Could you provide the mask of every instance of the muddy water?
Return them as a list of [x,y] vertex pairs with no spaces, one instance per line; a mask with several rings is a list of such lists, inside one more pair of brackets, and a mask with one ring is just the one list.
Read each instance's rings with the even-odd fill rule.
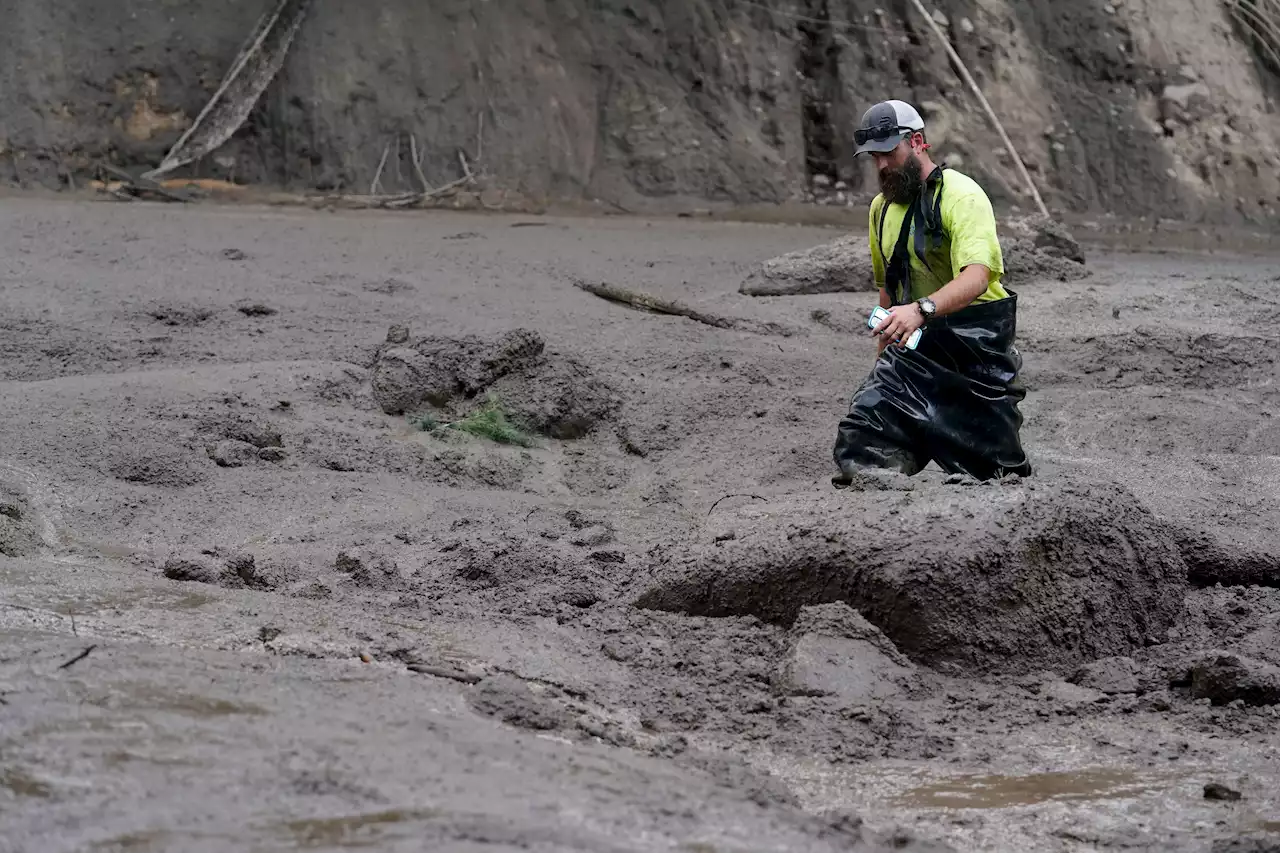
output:
[[1146,773],[1124,769],[1095,768],[1086,770],[1031,774],[1022,776],[978,775],[960,776],[910,789],[892,799],[893,805],[912,808],[994,809],[1037,804],[1051,801],[1068,802],[1132,798],[1166,789],[1173,782],[1185,777],[1186,773]]

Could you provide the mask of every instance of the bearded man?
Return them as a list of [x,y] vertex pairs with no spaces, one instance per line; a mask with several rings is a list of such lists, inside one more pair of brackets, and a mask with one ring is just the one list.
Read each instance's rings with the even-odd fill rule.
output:
[[832,484],[841,489],[869,470],[888,469],[914,476],[932,460],[946,472],[987,480],[1010,474],[1030,475],[1031,467],[1019,441],[1022,418],[1017,405],[1026,395],[1017,378],[1023,362],[1015,345],[1017,296],[1002,285],[1003,263],[992,204],[979,184],[969,176],[931,161],[924,123],[917,110],[901,100],[889,100],[869,108],[854,135],[857,156],[870,155],[878,168],[881,191],[870,205],[870,247],[880,306],[889,313],[871,329],[879,351],[871,373],[853,396],[849,411],[838,426],[833,458],[839,470]]

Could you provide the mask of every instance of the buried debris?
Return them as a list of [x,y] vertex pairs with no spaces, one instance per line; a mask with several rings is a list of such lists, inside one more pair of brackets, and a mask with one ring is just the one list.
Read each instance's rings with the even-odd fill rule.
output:
[[[1184,610],[1185,564],[1154,516],[1131,494],[1117,485],[1027,482],[966,488],[928,485],[907,494],[868,490],[740,507],[739,535],[732,540],[673,548],[657,569],[657,579],[636,599],[640,607],[709,616],[750,615],[785,624],[793,622],[805,606],[846,600],[914,661],[970,671],[1021,672],[1070,669],[1096,659],[1130,653],[1174,625]],[[901,547],[906,530],[911,547]]]
[[574,278],[572,284],[586,292],[606,300],[648,312],[683,317],[709,326],[764,335],[790,336],[797,334],[796,330],[774,323],[722,316],[704,309],[697,308],[607,283],[594,283]]

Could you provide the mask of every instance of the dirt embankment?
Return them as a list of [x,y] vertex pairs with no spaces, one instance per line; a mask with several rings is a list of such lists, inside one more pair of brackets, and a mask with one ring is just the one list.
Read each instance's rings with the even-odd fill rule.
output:
[[[513,2],[381,3],[374,14],[352,16],[343,3],[315,0],[281,71],[235,138],[186,174],[319,190],[368,191],[384,150],[383,190],[417,189],[412,149],[420,148],[424,177],[436,187],[459,176],[459,149],[482,166],[482,190],[461,200],[513,206],[589,198],[633,210],[659,204],[780,202],[811,199],[860,207],[871,184],[844,144],[849,125],[872,100],[895,95],[919,103],[931,126],[939,157],[980,177],[1000,204],[1026,204],[1011,161],[928,30],[904,2],[805,0],[783,4],[706,0],[675,4],[646,0],[619,6],[584,0],[547,5]],[[1280,120],[1271,108],[1280,80],[1240,38],[1220,4],[1195,0],[1092,0],[974,3],[969,0],[940,0],[929,5],[996,108],[1050,204],[1063,210],[1217,220],[1271,216],[1280,194]],[[85,180],[98,157],[126,166],[154,166],[203,108],[269,1],[233,0],[213,10],[180,9],[161,2],[31,3],[2,0],[0,42],[0,182],[55,187]]]

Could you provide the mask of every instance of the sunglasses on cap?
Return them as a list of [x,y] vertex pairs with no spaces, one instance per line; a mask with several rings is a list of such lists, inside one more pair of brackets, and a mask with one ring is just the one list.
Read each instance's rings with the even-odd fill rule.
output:
[[883,141],[901,133],[911,134],[917,132],[910,127],[881,125],[871,128],[860,128],[854,131],[854,142],[858,145],[863,145],[872,140]]

